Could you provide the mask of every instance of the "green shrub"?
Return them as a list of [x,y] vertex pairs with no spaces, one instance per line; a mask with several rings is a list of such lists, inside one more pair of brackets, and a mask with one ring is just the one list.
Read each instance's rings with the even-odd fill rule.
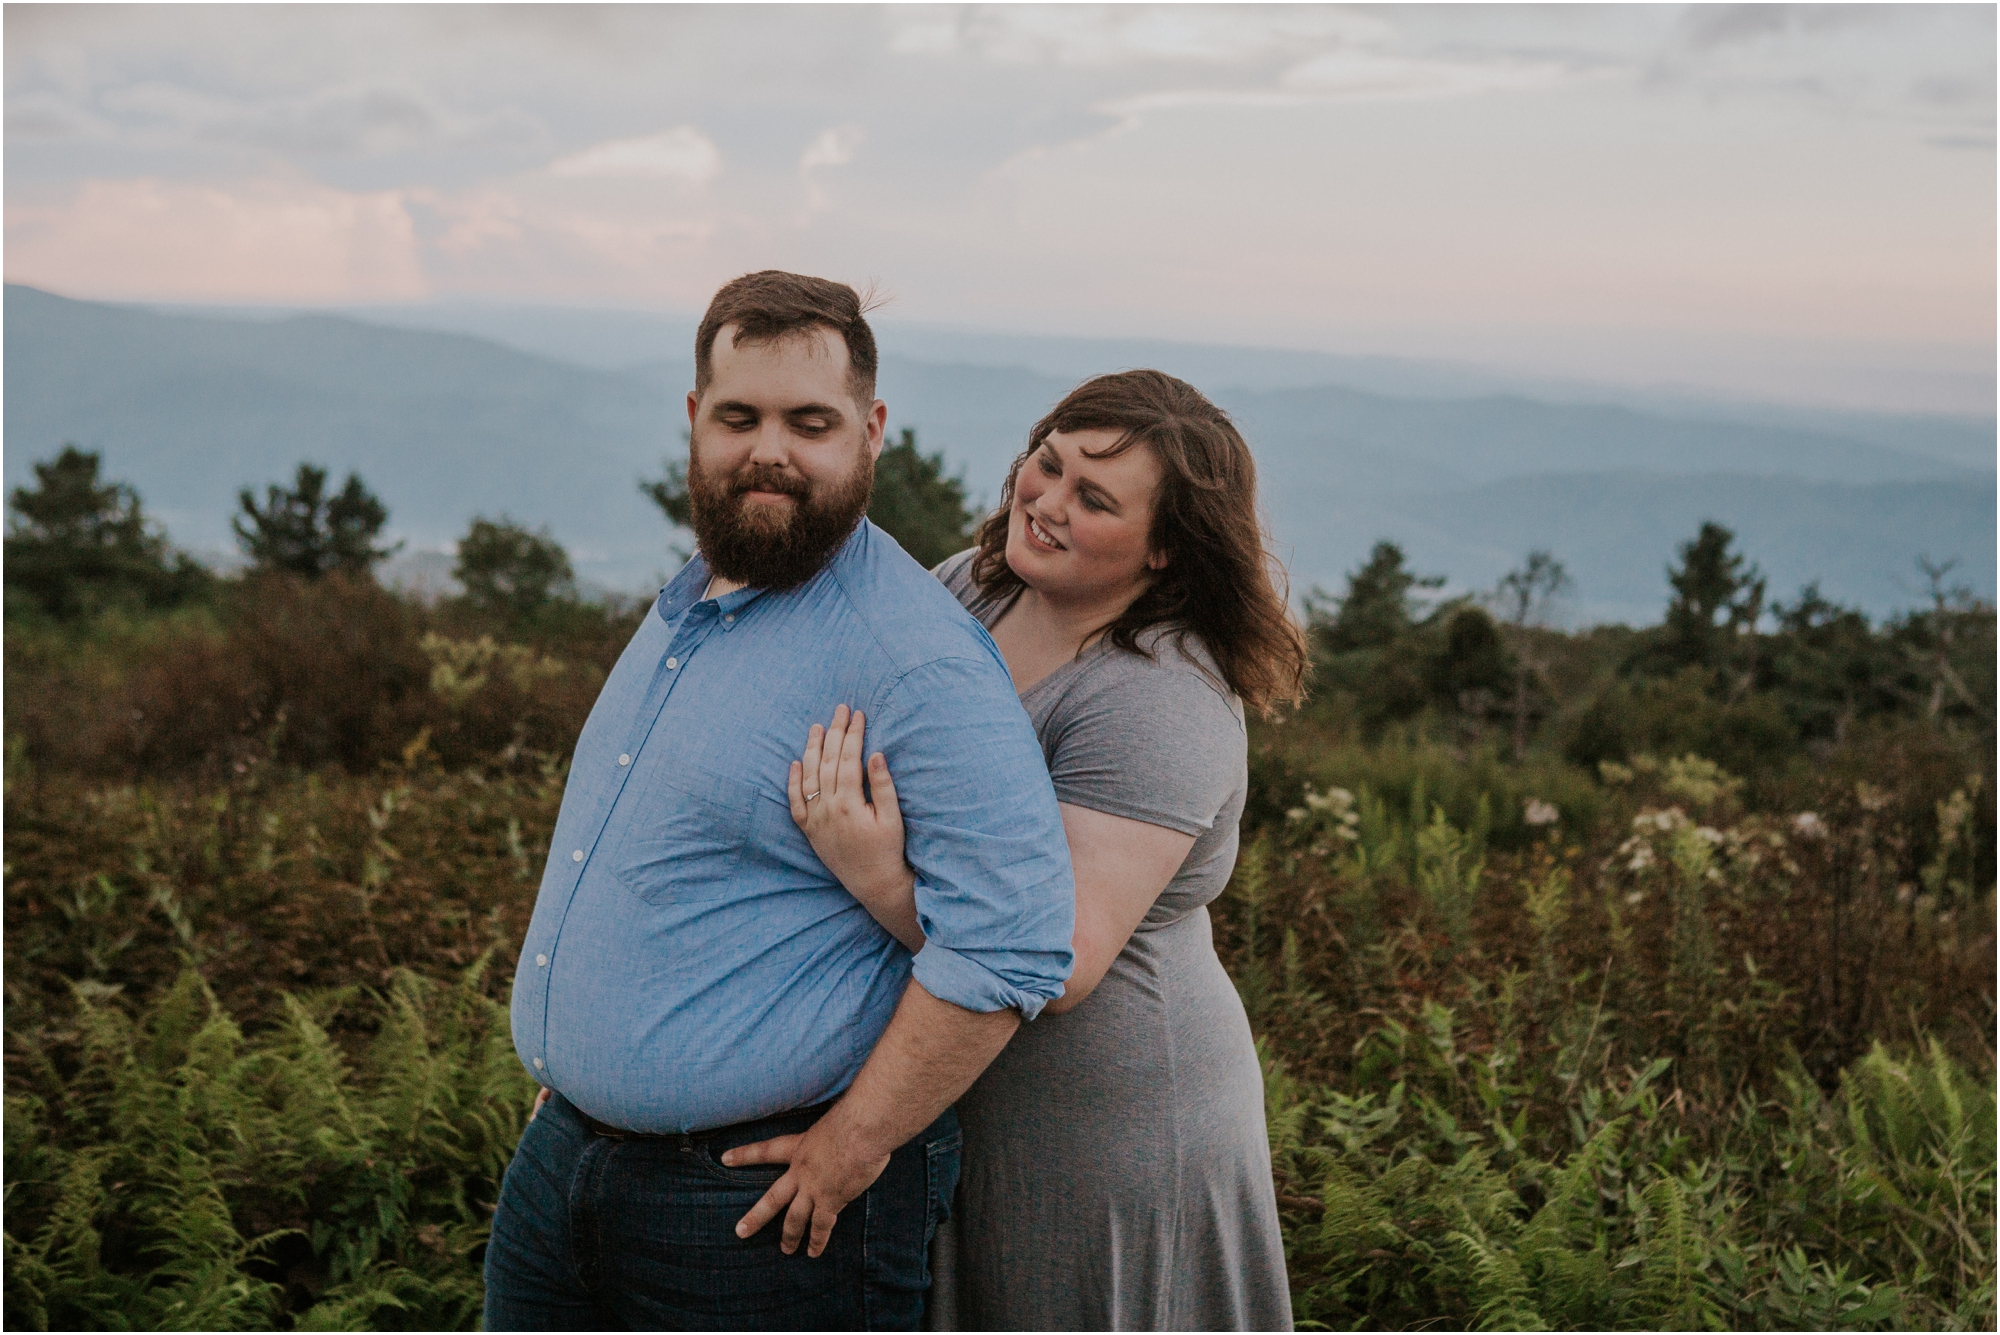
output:
[[[1675,1104],[1661,1094],[1665,1060],[1575,1086],[1562,1127],[1537,1126],[1545,1111],[1500,1062],[1459,1045],[1478,1040],[1448,1009],[1428,1008],[1419,1034],[1391,1021],[1371,1038],[1360,1089],[1303,1084],[1267,1055],[1267,1098],[1300,1328],[1661,1329],[1989,1329],[1993,1320],[1993,1093],[1934,1046],[1918,1060],[1898,1060],[1878,1049],[1843,1081],[1846,1116],[1830,1116],[1816,1086],[1795,1076],[1772,1101],[1746,1100],[1722,1137],[1696,1158]],[[1580,1051],[1559,1054],[1555,1074]]]
[[398,973],[384,994],[350,990],[284,999],[279,1022],[247,1036],[192,969],[137,1017],[99,989],[76,990],[76,1060],[66,1075],[34,1051],[42,1093],[8,1096],[6,1297],[12,1323],[36,1328],[269,1329],[284,1320],[302,1329],[466,1329],[475,1325],[483,1294],[477,1264],[499,1184],[535,1089],[513,1054],[504,1010],[482,993],[483,960],[452,985]]

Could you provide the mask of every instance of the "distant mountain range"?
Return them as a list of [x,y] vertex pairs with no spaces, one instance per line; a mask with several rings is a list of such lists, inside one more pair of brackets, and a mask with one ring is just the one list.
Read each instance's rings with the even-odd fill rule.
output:
[[[1296,587],[1335,587],[1378,537],[1401,541],[1417,569],[1447,574],[1455,590],[1485,589],[1535,545],[1553,549],[1576,578],[1569,620],[1655,621],[1667,597],[1663,568],[1705,517],[1729,524],[1784,598],[1814,578],[1827,595],[1882,615],[1917,600],[1916,556],[1960,559],[1959,576],[1991,598],[1995,563],[1995,423],[1990,419],[1864,415],[1672,397],[1515,380],[1451,364],[1195,345],[994,335],[882,323],[881,389],[894,428],[909,424],[990,502],[1032,423],[1081,377],[1130,365],[1156,365],[1198,383],[1237,418],[1258,457],[1264,497]],[[464,306],[355,309],[333,314],[141,308],[73,301],[14,284],[5,289],[5,482],[17,486],[66,440],[103,451],[109,473],[132,482],[177,542],[199,553],[226,553],[237,488],[288,479],[299,459],[359,472],[391,508],[390,530],[410,543],[412,573],[436,583],[441,562],[420,555],[448,548],[476,512],[550,525],[586,577],[614,589],[642,589],[673,569],[669,529],[635,484],[680,451],[693,321],[650,313]]]

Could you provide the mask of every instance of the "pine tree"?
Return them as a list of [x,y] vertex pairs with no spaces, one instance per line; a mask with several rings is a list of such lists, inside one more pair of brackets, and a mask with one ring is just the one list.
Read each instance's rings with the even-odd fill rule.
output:
[[148,526],[137,492],[128,483],[100,480],[101,456],[67,444],[54,460],[33,464],[38,486],[15,488],[8,502],[16,517],[5,540],[5,581],[53,617],[71,620],[113,603],[134,602],[157,607],[173,605],[191,595],[207,581],[207,572],[184,554],[172,552],[164,536]]
[[876,463],[874,489],[867,516],[886,531],[919,563],[929,568],[971,545],[979,516],[968,506],[964,478],[945,475],[943,453],[920,454],[914,429],[904,427],[897,442],[886,445]]
[[1723,669],[1734,656],[1738,638],[1753,633],[1764,608],[1766,581],[1758,567],[1732,548],[1735,536],[1731,530],[1712,521],[1704,521],[1696,537],[1679,547],[1680,566],[1667,569],[1668,579],[1674,592],[1663,624],[1665,653],[1677,663]]
[[372,544],[388,518],[388,510],[351,471],[340,493],[326,495],[327,471],[302,461],[291,489],[268,485],[265,505],[259,508],[249,487],[238,492],[242,512],[231,524],[245,553],[259,568],[283,571],[314,579],[336,570],[353,575],[368,575],[376,563],[397,551],[402,544],[378,548]]

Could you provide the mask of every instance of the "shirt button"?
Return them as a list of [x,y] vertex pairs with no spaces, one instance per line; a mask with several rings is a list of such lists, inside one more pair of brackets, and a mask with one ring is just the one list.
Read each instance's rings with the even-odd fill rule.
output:
[[727,624],[731,624],[735,619],[734,614],[728,614],[723,617],[723,621]]
[[546,967],[550,961],[546,954],[536,954],[535,961],[538,967]]
[[617,764],[622,767],[630,765],[630,755],[621,753],[618,758]]
[[545,1069],[543,1059],[538,1057],[533,1060],[533,1064],[537,1070]]
[[584,855],[583,850],[579,849],[573,851],[572,856],[573,862],[582,862]]
[[669,657],[666,661],[665,666],[670,670],[676,669],[678,665],[678,660],[674,657]]

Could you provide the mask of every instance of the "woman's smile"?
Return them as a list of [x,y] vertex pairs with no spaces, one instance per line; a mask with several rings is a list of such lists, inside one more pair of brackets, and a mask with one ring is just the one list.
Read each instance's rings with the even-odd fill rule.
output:
[[1064,545],[1059,541],[1031,515],[1026,515],[1024,511],[1026,530],[1031,540],[1037,545],[1052,551],[1065,550]]

